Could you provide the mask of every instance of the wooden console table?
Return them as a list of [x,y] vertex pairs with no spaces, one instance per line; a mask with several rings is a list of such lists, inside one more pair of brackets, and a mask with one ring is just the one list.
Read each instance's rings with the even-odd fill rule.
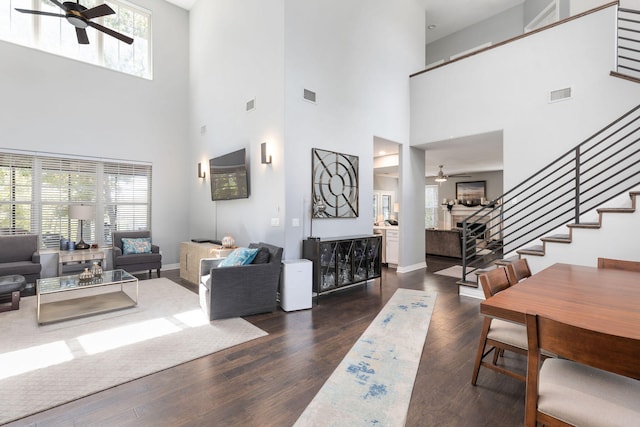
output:
[[192,283],[199,284],[199,277],[200,259],[207,258],[223,258],[228,256],[235,248],[225,248],[219,245],[208,243],[180,242],[180,277]]

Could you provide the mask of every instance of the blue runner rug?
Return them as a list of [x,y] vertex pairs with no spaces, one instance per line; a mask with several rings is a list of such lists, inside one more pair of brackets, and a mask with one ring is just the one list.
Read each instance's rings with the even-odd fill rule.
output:
[[398,289],[382,310],[355,344],[296,422],[297,426],[404,426],[414,383],[436,298],[436,294],[416,290]]

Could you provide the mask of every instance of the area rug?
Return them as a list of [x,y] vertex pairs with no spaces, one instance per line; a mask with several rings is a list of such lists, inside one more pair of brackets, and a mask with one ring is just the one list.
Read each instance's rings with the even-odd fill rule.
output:
[[462,277],[462,266],[458,265],[455,265],[448,268],[434,272],[434,274],[458,278],[458,279]]
[[398,289],[382,310],[354,345],[296,422],[297,426],[404,426],[415,380],[436,298],[435,294],[416,290]]
[[105,314],[40,326],[36,323],[36,297],[22,298],[20,310],[1,313],[0,320],[2,327],[2,338],[0,342],[0,424],[8,422],[171,367],[268,334],[239,317],[210,322],[199,306],[198,295],[165,278],[140,281],[138,306]]

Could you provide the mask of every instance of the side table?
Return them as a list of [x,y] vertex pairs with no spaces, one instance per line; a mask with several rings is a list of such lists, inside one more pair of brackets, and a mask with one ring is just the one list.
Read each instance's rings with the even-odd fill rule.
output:
[[[58,253],[58,276],[62,276],[64,273],[64,267],[73,264],[83,264],[89,262],[99,262],[103,265],[105,258],[105,250],[98,248],[96,249],[74,250],[60,250]],[[83,269],[84,266],[80,265]]]

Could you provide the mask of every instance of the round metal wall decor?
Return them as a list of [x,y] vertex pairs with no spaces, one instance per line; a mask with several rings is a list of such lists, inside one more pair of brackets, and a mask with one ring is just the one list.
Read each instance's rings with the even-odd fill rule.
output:
[[312,198],[313,218],[347,218],[358,217],[359,190],[358,173],[358,157],[351,155],[317,149],[313,148],[312,153]]

